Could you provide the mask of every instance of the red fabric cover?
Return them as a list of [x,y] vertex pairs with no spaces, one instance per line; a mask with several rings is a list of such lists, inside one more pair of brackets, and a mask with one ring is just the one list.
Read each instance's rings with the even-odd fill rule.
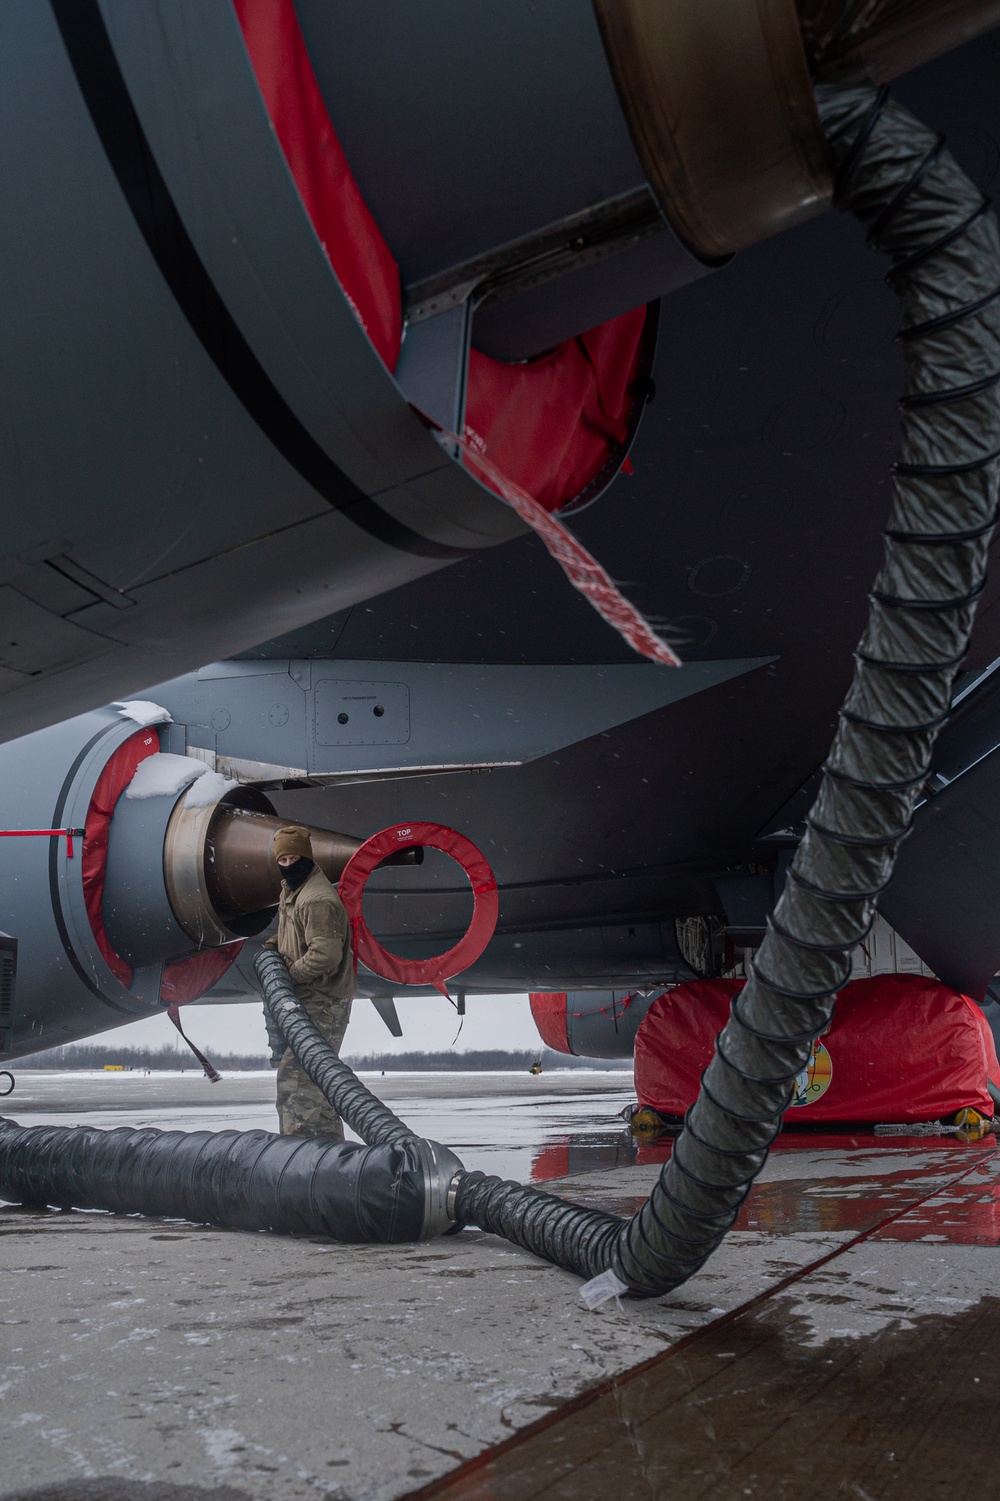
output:
[[[139,729],[119,746],[105,766],[94,789],[87,813],[81,860],[83,892],[89,924],[105,963],[123,986],[130,987],[133,977],[133,969],[113,948],[104,928],[102,908],[110,825],[119,798],[131,781],[139,764],[161,748],[155,729]],[[197,953],[166,967],[161,978],[161,998],[166,1003],[185,1004],[208,991],[231,966],[242,947],[241,942]]]
[[[840,992],[832,1025],[822,1039],[833,1066],[829,1085],[816,1101],[788,1109],[785,1125],[819,1121],[848,1121],[861,1123],[933,1121],[970,1106],[991,1117],[994,1110],[986,1079],[1000,1083],[1000,1066],[986,1020],[972,1001],[934,980],[905,975],[891,975],[853,981]],[[638,1100],[668,1115],[682,1116],[696,1098],[701,1074],[712,1057],[715,1039],[728,1018],[731,998],[743,987],[740,981],[714,980],[682,984],[655,1000],[639,1027],[635,1049],[635,1077]]]
[[[579,494],[625,441],[647,310],[640,308],[617,317],[529,363],[504,364],[473,349],[469,365],[466,436],[474,447],[552,512]],[[303,203],[340,284],[377,351],[390,370],[395,368],[402,336],[401,301],[398,268],[354,180],[323,101],[295,15],[293,0],[232,0],[260,90]]]
[[402,335],[401,297],[398,268],[363,200],[328,116],[299,27],[292,0],[234,0],[236,12],[264,101],[304,205],[344,293],[381,358],[391,370],[396,366]]
[[567,1014],[567,997],[565,992],[533,992],[528,994],[531,1013],[543,1043],[553,1050],[568,1054],[572,1052],[568,1039]]
[[465,439],[459,440],[468,468],[504,499],[533,530],[563,571],[569,583],[581,592],[598,614],[639,654],[664,665],[679,666],[679,659],[674,651],[654,630],[651,624],[622,593],[608,573],[558,518],[539,504],[524,487],[515,483]]
[[[432,985],[447,996],[446,980],[464,971],[482,955],[494,933],[498,915],[498,893],[495,877],[485,857],[471,841],[453,829],[432,822],[417,822],[385,828],[362,844],[345,866],[337,888],[351,923],[354,964],[360,961],[378,975],[401,984]],[[373,870],[389,855],[415,847],[435,848],[449,855],[463,868],[472,888],[474,900],[473,916],[463,939],[442,954],[423,960],[406,960],[388,951],[372,934],[363,915],[364,888]]]
[[241,940],[217,948],[203,950],[165,967],[161,976],[160,999],[164,1005],[184,1005],[207,993],[231,967],[243,946]]
[[132,780],[139,763],[160,750],[159,739],[155,729],[139,729],[119,746],[103,769],[92,795],[86,818],[81,864],[84,899],[90,926],[103,958],[118,980],[127,987],[132,983],[132,969],[114,950],[103,927],[102,906],[110,824],[118,799]]
[[542,357],[525,364],[507,364],[472,349],[469,360],[465,436],[474,448],[525,489],[548,511],[555,511],[582,491],[626,439],[647,310],[641,306],[560,345]]

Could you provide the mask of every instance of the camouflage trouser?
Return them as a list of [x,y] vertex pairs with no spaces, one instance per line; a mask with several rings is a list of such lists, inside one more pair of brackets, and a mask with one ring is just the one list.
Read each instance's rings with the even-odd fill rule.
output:
[[[308,1078],[290,1049],[285,1050],[277,1071],[277,1109],[281,1134],[328,1137],[343,1140],[343,1127],[339,1116],[316,1085]],[[351,1000],[333,999],[309,989],[296,987],[297,996],[311,1020],[328,1043],[339,1054],[351,1011]]]

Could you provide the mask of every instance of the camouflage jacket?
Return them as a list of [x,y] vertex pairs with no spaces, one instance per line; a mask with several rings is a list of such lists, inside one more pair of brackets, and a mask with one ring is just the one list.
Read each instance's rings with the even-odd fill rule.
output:
[[285,960],[295,986],[319,992],[333,999],[348,999],[354,995],[354,982],[349,919],[336,890],[317,866],[297,890],[293,890],[282,880],[279,901],[279,914],[276,947]]

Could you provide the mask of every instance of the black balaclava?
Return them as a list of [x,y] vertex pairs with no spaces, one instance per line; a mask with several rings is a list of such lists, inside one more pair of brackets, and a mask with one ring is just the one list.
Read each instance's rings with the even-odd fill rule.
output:
[[312,860],[301,855],[292,864],[279,867],[282,879],[287,883],[292,890],[298,889],[304,882],[315,867]]

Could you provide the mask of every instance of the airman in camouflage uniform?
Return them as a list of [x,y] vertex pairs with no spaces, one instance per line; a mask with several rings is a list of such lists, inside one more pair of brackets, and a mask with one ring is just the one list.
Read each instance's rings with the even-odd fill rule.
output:
[[[279,901],[279,924],[276,939],[269,940],[285,960],[298,998],[315,1026],[338,1055],[350,1016],[354,982],[349,920],[336,890],[313,860],[309,831],[302,826],[287,825],[275,833],[273,849],[282,877]],[[291,1050],[286,1049],[277,1067],[277,1106],[281,1133],[343,1139],[343,1127],[338,1114],[301,1068]]]

